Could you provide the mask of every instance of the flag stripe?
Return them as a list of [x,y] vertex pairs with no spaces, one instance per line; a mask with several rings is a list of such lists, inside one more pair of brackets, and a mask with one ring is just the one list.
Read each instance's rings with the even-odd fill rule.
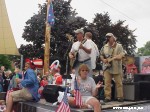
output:
[[82,99],[81,94],[79,90],[78,84],[76,79],[75,77],[74,85],[75,93],[74,97],[75,95],[75,102],[77,106],[82,106]]
[[70,108],[68,103],[67,94],[67,86],[66,88],[66,92],[65,90],[64,96],[57,110],[55,111],[58,112],[70,112]]

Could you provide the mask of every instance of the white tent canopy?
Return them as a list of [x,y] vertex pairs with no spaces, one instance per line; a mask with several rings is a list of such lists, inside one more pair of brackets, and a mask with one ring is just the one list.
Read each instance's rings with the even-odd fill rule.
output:
[[19,54],[15,41],[12,31],[8,16],[6,7],[5,2],[5,0],[0,0],[0,54],[15,55],[19,55]]

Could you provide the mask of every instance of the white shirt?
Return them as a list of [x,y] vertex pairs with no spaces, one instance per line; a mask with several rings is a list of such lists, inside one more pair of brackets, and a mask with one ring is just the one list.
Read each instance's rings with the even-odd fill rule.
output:
[[[76,51],[78,51],[78,61],[83,61],[90,58],[90,54],[87,54],[83,49],[79,49],[79,47],[81,43],[81,42],[78,41],[76,42],[72,45],[71,51],[72,53]],[[88,49],[92,49],[91,43],[90,40],[87,40],[83,45],[84,47]]]
[[99,51],[97,46],[91,39],[87,39],[91,42],[92,50],[90,55],[91,59],[91,68],[94,69],[96,68],[96,60],[97,56],[101,55],[99,53]]

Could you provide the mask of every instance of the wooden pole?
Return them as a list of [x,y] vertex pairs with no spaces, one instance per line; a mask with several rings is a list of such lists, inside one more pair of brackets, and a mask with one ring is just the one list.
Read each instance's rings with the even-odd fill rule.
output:
[[46,23],[45,37],[45,44],[44,57],[44,74],[49,71],[49,63],[50,57],[49,59],[50,55],[50,41],[51,31],[51,27],[48,22],[48,13],[50,5],[50,2],[52,1],[48,0],[47,1],[47,10]]

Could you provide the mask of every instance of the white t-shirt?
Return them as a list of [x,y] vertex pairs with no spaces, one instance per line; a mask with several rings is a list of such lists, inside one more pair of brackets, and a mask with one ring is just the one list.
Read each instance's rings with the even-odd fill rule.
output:
[[[94,79],[90,77],[89,78],[88,76],[86,80],[82,80],[79,76],[80,84],[79,85],[79,89],[80,91],[82,96],[92,96],[92,94],[95,90],[96,89],[96,85]],[[72,81],[71,86],[71,90],[74,90],[74,81]],[[75,79],[74,78],[74,80],[75,80]]]
[[[78,41],[76,42],[72,45],[71,52],[73,53],[77,51],[78,51],[78,61],[83,61],[90,58],[90,54],[87,54],[83,49],[79,49],[79,47],[81,43],[81,42]],[[87,41],[82,45],[88,49],[92,49],[91,42],[89,40],[85,40]]]

